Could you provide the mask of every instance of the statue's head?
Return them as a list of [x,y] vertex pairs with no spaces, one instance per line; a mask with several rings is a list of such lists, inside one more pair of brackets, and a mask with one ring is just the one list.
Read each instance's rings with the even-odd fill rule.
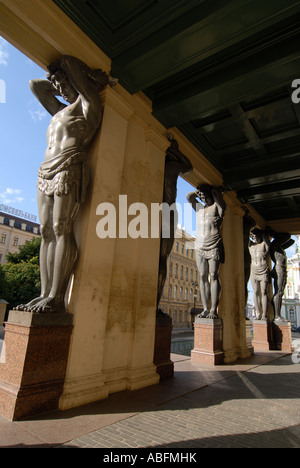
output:
[[206,205],[210,206],[214,204],[214,200],[212,192],[212,186],[205,184],[201,185],[200,184],[197,188],[197,193],[201,201]]
[[54,88],[58,91],[65,101],[71,103],[75,102],[78,97],[77,91],[75,90],[66,74],[61,67],[59,61],[50,64],[48,68],[49,72],[47,75],[47,79],[51,82]]
[[254,229],[250,231],[250,237],[254,243],[261,243],[263,239],[263,231],[257,228]]

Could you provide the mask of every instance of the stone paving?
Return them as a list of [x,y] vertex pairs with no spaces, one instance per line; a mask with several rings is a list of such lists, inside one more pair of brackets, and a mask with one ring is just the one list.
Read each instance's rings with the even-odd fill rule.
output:
[[160,406],[154,410],[142,413],[90,433],[64,444],[60,447],[101,448],[190,448],[300,448],[300,364],[293,364],[290,355],[267,364],[256,367],[246,372],[238,372],[234,375],[213,384],[187,394]]
[[278,352],[257,353],[251,358],[229,365],[212,367],[195,364],[186,356],[171,355],[175,365],[175,377],[156,386],[133,392],[123,392],[111,395],[108,399],[79,408],[62,412],[58,411],[50,413],[25,421],[11,422],[0,416],[0,448],[64,448],[147,449],[152,450],[216,448],[300,448],[300,353],[300,337],[297,333],[293,342],[298,351],[291,356]]

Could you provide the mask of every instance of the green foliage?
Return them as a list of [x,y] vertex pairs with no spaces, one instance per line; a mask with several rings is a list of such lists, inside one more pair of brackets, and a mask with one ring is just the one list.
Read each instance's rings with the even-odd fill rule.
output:
[[2,273],[4,273],[4,283],[2,287],[1,297],[12,305],[16,305],[22,303],[26,303],[40,294],[40,271],[39,266],[30,262],[17,264],[8,263],[1,266]]
[[29,242],[28,242],[24,245],[19,247],[19,252],[14,254],[8,253],[6,257],[8,263],[17,264],[24,262],[30,262],[35,264],[39,264],[39,255],[41,240],[41,238],[36,238]]
[[0,299],[3,299],[9,302],[10,307],[23,303],[27,303],[35,297],[39,296],[40,292],[40,279],[39,254],[41,239],[37,238],[20,247],[18,253],[14,254],[8,254],[7,259],[8,263],[0,266]]

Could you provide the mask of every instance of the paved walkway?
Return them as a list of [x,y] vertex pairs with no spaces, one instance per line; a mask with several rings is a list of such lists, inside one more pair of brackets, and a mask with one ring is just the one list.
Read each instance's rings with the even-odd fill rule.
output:
[[300,448],[300,363],[293,363],[292,357],[278,352],[256,354],[250,359],[228,366],[209,367],[193,364],[189,358],[177,355],[171,356],[175,362],[175,378],[155,386],[134,392],[124,392],[112,395],[106,400],[64,412],[53,412],[28,421],[12,422],[0,417],[0,448],[113,448],[190,449],[220,447],[247,448],[268,447]]

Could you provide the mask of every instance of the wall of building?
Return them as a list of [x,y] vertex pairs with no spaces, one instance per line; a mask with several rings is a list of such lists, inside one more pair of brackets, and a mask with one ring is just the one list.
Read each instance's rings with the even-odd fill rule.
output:
[[18,252],[20,246],[25,245],[26,242],[30,241],[35,238],[40,237],[39,225],[23,219],[15,217],[11,215],[4,213],[0,213],[0,264],[6,264],[6,256],[8,252],[13,254]]
[[202,309],[202,305],[199,290],[199,275],[196,263],[194,250],[187,243],[194,242],[195,238],[188,235],[185,231],[178,229],[176,235],[177,238],[174,241],[173,248],[168,260],[168,269],[166,281],[159,306],[163,311],[171,316],[173,323],[173,328],[192,328],[192,317],[191,313],[195,305],[198,310]]
[[[295,254],[288,258],[287,265],[287,282],[285,290],[285,294],[283,299],[282,310],[282,316],[291,322],[295,327],[300,327],[300,252],[299,247],[296,247]],[[298,236],[299,242],[300,246],[300,236]]]

